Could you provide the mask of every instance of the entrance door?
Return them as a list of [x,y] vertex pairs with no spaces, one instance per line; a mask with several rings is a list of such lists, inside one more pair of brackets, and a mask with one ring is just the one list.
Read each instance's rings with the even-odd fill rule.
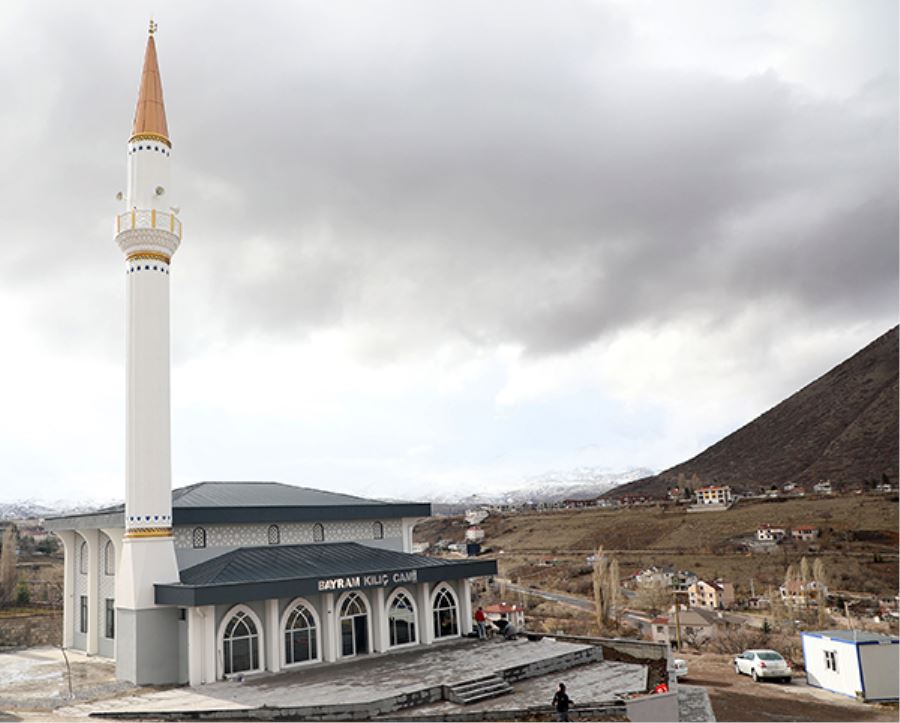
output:
[[353,593],[347,597],[341,608],[340,626],[341,634],[341,651],[342,657],[350,657],[368,653],[368,612],[364,602],[357,593]]
[[368,642],[367,635],[368,631],[367,616],[357,616],[353,617],[354,631],[355,654],[364,654],[368,652]]

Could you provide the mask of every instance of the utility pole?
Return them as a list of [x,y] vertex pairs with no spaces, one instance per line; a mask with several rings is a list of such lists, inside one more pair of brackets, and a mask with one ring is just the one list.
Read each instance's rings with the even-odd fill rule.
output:
[[682,647],[680,615],[680,604],[678,598],[678,593],[676,590],[675,595],[675,612],[676,634],[676,640],[677,648],[681,653]]

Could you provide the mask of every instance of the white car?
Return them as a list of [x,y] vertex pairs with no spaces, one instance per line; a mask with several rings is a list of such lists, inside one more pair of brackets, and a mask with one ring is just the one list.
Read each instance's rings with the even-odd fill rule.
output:
[[747,674],[755,681],[763,679],[777,679],[783,682],[790,682],[792,671],[788,662],[776,651],[762,649],[758,650],[748,650],[735,657],[734,662],[736,674]]
[[682,659],[673,659],[673,666],[671,670],[671,675],[677,679],[683,678],[688,675],[688,664],[686,660]]

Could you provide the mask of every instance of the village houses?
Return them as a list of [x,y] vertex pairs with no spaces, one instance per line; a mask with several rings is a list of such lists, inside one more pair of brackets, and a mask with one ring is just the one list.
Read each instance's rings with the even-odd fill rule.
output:
[[820,532],[817,527],[809,525],[803,525],[792,528],[791,533],[792,537],[796,540],[803,541],[811,541],[819,537]]
[[728,486],[711,486],[713,485],[695,489],[696,504],[701,505],[715,505],[726,506],[731,504],[733,500],[732,489]]
[[827,598],[828,589],[814,580],[805,582],[798,579],[793,579],[780,586],[779,591],[783,602],[792,607],[803,608],[825,602]]
[[757,530],[756,535],[758,541],[771,542],[781,542],[786,536],[786,532],[784,528],[774,527],[767,524],[761,524]]
[[688,587],[689,603],[691,607],[699,607],[718,610],[729,607],[734,604],[735,598],[733,583],[720,580],[708,581],[700,579]]

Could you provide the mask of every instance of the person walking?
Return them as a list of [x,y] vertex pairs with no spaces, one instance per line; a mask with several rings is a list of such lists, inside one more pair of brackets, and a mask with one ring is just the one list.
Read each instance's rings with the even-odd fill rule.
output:
[[573,705],[571,700],[566,692],[566,687],[564,683],[559,683],[558,689],[554,695],[551,705],[556,708],[557,721],[569,721],[569,717],[568,713],[570,705]]
[[474,616],[476,622],[479,639],[483,640],[486,639],[486,615],[482,607],[479,606]]

